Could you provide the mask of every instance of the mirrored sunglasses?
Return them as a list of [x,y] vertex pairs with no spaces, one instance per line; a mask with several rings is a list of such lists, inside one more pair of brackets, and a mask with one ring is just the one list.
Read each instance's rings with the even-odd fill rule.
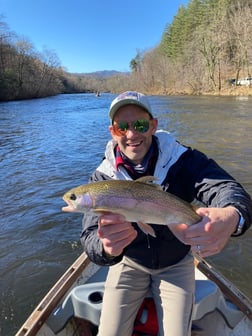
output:
[[150,124],[150,120],[143,119],[140,119],[130,122],[122,121],[114,122],[113,125],[113,129],[114,133],[118,136],[122,136],[126,135],[127,132],[130,127],[132,127],[136,132],[141,133],[146,133],[149,129]]

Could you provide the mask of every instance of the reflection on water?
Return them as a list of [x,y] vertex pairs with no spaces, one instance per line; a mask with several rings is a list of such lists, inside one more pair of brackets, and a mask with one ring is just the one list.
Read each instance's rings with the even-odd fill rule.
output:
[[[90,94],[62,95],[50,98],[0,104],[0,182],[1,192],[0,201],[2,215],[0,219],[0,281],[1,287],[0,308],[0,334],[12,335],[17,329],[51,286],[80,253],[79,235],[81,228],[81,215],[61,213],[61,208],[64,203],[61,198],[62,194],[71,187],[87,182],[88,177],[101,160],[106,142],[109,138],[107,113],[113,95],[105,94],[98,98]],[[159,119],[160,128],[167,129],[183,143],[199,149],[215,159],[246,187],[248,192],[252,195],[252,128],[251,97],[247,100],[239,100],[235,98],[215,97],[160,97],[154,96],[150,98],[154,110]],[[244,237],[231,240],[223,253],[208,259],[252,299],[252,287],[250,280],[252,276],[250,250],[252,235],[250,231]]]

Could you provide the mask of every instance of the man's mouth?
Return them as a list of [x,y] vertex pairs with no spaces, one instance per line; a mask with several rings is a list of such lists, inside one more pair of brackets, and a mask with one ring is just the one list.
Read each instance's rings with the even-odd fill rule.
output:
[[139,142],[129,143],[127,143],[128,148],[129,147],[139,147],[142,143],[142,141]]

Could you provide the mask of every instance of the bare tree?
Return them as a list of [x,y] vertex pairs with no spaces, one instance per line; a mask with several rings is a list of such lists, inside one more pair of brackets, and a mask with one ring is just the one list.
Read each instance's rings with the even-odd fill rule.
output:
[[32,55],[34,51],[33,46],[30,41],[26,39],[22,39],[17,41],[15,45],[16,53],[15,61],[17,78],[17,96],[22,96],[25,91],[27,92],[27,89],[26,80],[29,76],[28,73],[29,63],[30,65]]
[[234,67],[234,70],[236,74],[236,80],[238,80],[241,72],[246,76],[251,76],[252,54],[252,24],[251,20],[252,16],[252,6],[250,1],[242,0],[235,0],[229,8],[228,13],[228,21],[227,21],[229,30],[230,38],[228,46],[228,54],[229,60]]
[[57,55],[54,51],[48,49],[44,49],[42,53],[37,56],[37,63],[36,61],[37,66],[36,87],[35,96],[40,97],[38,96],[52,95],[58,92],[60,84],[59,78],[59,74],[56,70],[60,68],[60,63],[59,59]]

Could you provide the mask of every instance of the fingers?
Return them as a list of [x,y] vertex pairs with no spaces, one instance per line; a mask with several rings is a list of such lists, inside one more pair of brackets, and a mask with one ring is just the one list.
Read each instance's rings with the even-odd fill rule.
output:
[[127,246],[136,238],[137,234],[137,232],[133,229],[128,235],[123,238],[120,236],[116,238],[116,236],[108,238],[101,238],[103,245],[104,250],[106,253],[107,254],[111,256],[117,256],[121,254],[126,246]]
[[118,224],[126,222],[124,216],[120,215],[121,214],[111,213],[106,213],[102,215],[99,218],[98,222],[99,226],[107,225],[112,224],[118,223],[116,224]]
[[185,243],[185,233],[188,228],[189,227],[185,224],[172,224],[168,225],[169,228],[172,232],[181,242]]
[[191,249],[193,253],[196,253],[203,257],[211,256],[220,252],[225,246],[229,240],[231,235],[234,230],[234,227],[237,220],[235,210],[229,207],[225,208],[198,208],[197,213],[202,216],[202,220],[198,223],[189,227],[184,233],[185,241],[186,244],[191,245]]
[[214,255],[215,254],[219,253],[222,249],[222,247],[219,247],[212,244],[211,245],[209,244],[205,245],[201,244],[196,244],[191,246],[191,250],[193,254],[196,254],[202,257],[203,258]]
[[101,215],[98,221],[98,235],[101,239],[102,238],[112,235],[116,237],[118,236],[132,227],[131,223],[126,221],[124,217],[118,214],[112,214],[112,213]]
[[125,221],[124,217],[118,214],[112,214],[108,213],[100,216],[98,223],[98,227],[97,236],[101,239],[103,246],[105,252],[110,255],[116,256],[122,253],[124,248],[130,244],[137,236],[137,232],[134,228],[130,222]]

